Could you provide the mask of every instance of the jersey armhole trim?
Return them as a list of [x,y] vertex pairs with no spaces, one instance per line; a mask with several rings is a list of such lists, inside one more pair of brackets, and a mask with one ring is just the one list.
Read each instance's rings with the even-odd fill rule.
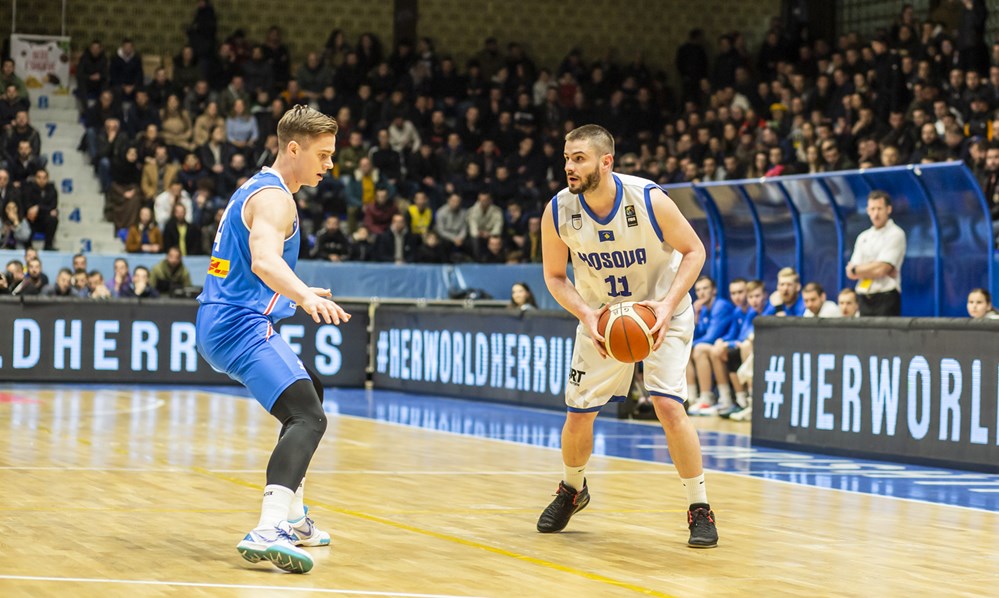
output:
[[651,196],[651,190],[656,189],[660,187],[653,185],[647,185],[644,190],[644,197],[649,219],[653,229],[661,243],[664,242],[664,237],[652,205]]
[[561,237],[561,234],[559,229],[558,212],[558,194],[552,197],[550,204],[552,209],[553,223],[557,234]]
[[[285,187],[277,185],[268,185],[255,190],[243,200],[243,203],[240,210],[240,218],[248,233],[249,233],[251,229],[245,218],[245,208],[250,200],[261,191],[272,188],[281,190],[289,194],[288,198],[294,203],[294,199]],[[283,240],[286,242],[293,238],[297,230],[297,226],[293,226],[293,230],[290,236],[289,236]],[[297,222],[298,217],[296,208],[295,222],[294,220],[293,223]]]

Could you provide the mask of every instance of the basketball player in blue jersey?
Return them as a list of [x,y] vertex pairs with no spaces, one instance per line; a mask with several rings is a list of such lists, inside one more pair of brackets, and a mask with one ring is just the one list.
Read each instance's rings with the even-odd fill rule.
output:
[[[585,478],[585,467],[592,452],[594,420],[602,406],[612,400],[622,400],[629,391],[635,365],[608,359],[597,321],[610,303],[634,300],[654,310],[657,319],[651,330],[655,345],[644,363],[645,384],[666,435],[670,454],[687,493],[688,505],[689,546],[703,548],[716,547],[718,538],[713,514],[707,500],[698,436],[684,409],[687,392],[685,372],[690,353],[695,320],[689,292],[705,261],[705,248],[674,203],[653,181],[613,172],[614,142],[609,132],[599,126],[585,125],[570,131],[565,138],[564,159],[568,185],[551,200],[542,217],[543,266],[546,283],[555,300],[579,320],[566,392],[567,414],[562,433],[563,478],[552,501],[538,519],[537,530],[546,533],[562,531],[574,514],[588,505],[590,498]],[[574,283],[567,278],[566,262],[572,260]]]
[[331,536],[316,527],[303,503],[305,473],[328,424],[322,407],[323,387],[316,374],[307,368],[273,327],[276,322],[293,314],[298,305],[316,321],[337,324],[348,321],[350,316],[330,299],[331,290],[308,287],[294,272],[301,240],[296,206],[292,194],[304,186],[314,187],[331,168],[337,129],[335,120],[306,106],[296,105],[283,116],[277,127],[279,150],[274,163],[246,181],[231,197],[218,228],[198,313],[196,334],[198,351],[212,366],[240,382],[283,426],[267,467],[266,484],[259,523],[236,547],[243,557],[253,563],[267,560],[285,571],[304,573],[313,567],[313,559],[301,546],[328,546]]

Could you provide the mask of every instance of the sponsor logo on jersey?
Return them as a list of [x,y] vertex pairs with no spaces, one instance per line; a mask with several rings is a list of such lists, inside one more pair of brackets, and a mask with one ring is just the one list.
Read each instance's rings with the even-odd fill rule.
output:
[[627,225],[629,227],[637,227],[638,223],[636,214],[634,206],[628,204],[625,208],[625,213]]
[[582,226],[582,218],[581,214],[576,213],[571,216],[571,223],[572,227],[576,230],[580,230]]
[[230,261],[219,258],[212,257],[208,269],[208,274],[214,276],[225,279],[230,269]]
[[643,265],[647,262],[647,254],[644,248],[629,250],[621,250],[609,252],[593,252],[591,253],[577,252],[578,258],[583,262],[593,269],[598,271],[604,268],[626,268],[636,264]]
[[600,242],[614,241],[615,239],[613,231],[607,230],[599,230],[598,233],[598,238]]

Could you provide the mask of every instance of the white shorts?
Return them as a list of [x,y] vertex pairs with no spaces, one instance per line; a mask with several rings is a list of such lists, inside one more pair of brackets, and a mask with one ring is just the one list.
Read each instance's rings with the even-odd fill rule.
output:
[[[624,400],[627,396],[633,380],[635,365],[617,361],[610,357],[602,358],[585,328],[581,323],[577,329],[565,399],[569,412],[595,412],[608,402]],[[659,349],[644,360],[644,378],[646,388],[651,395],[671,398],[682,403],[687,397],[686,366],[690,356],[694,327],[694,310],[688,305],[684,311],[673,316],[667,335]]]

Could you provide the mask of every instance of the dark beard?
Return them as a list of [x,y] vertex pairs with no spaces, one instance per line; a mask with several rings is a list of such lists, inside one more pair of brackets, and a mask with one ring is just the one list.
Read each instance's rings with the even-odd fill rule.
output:
[[601,182],[601,178],[599,170],[596,170],[584,178],[576,189],[569,188],[571,193],[578,194],[583,194],[597,188]]

